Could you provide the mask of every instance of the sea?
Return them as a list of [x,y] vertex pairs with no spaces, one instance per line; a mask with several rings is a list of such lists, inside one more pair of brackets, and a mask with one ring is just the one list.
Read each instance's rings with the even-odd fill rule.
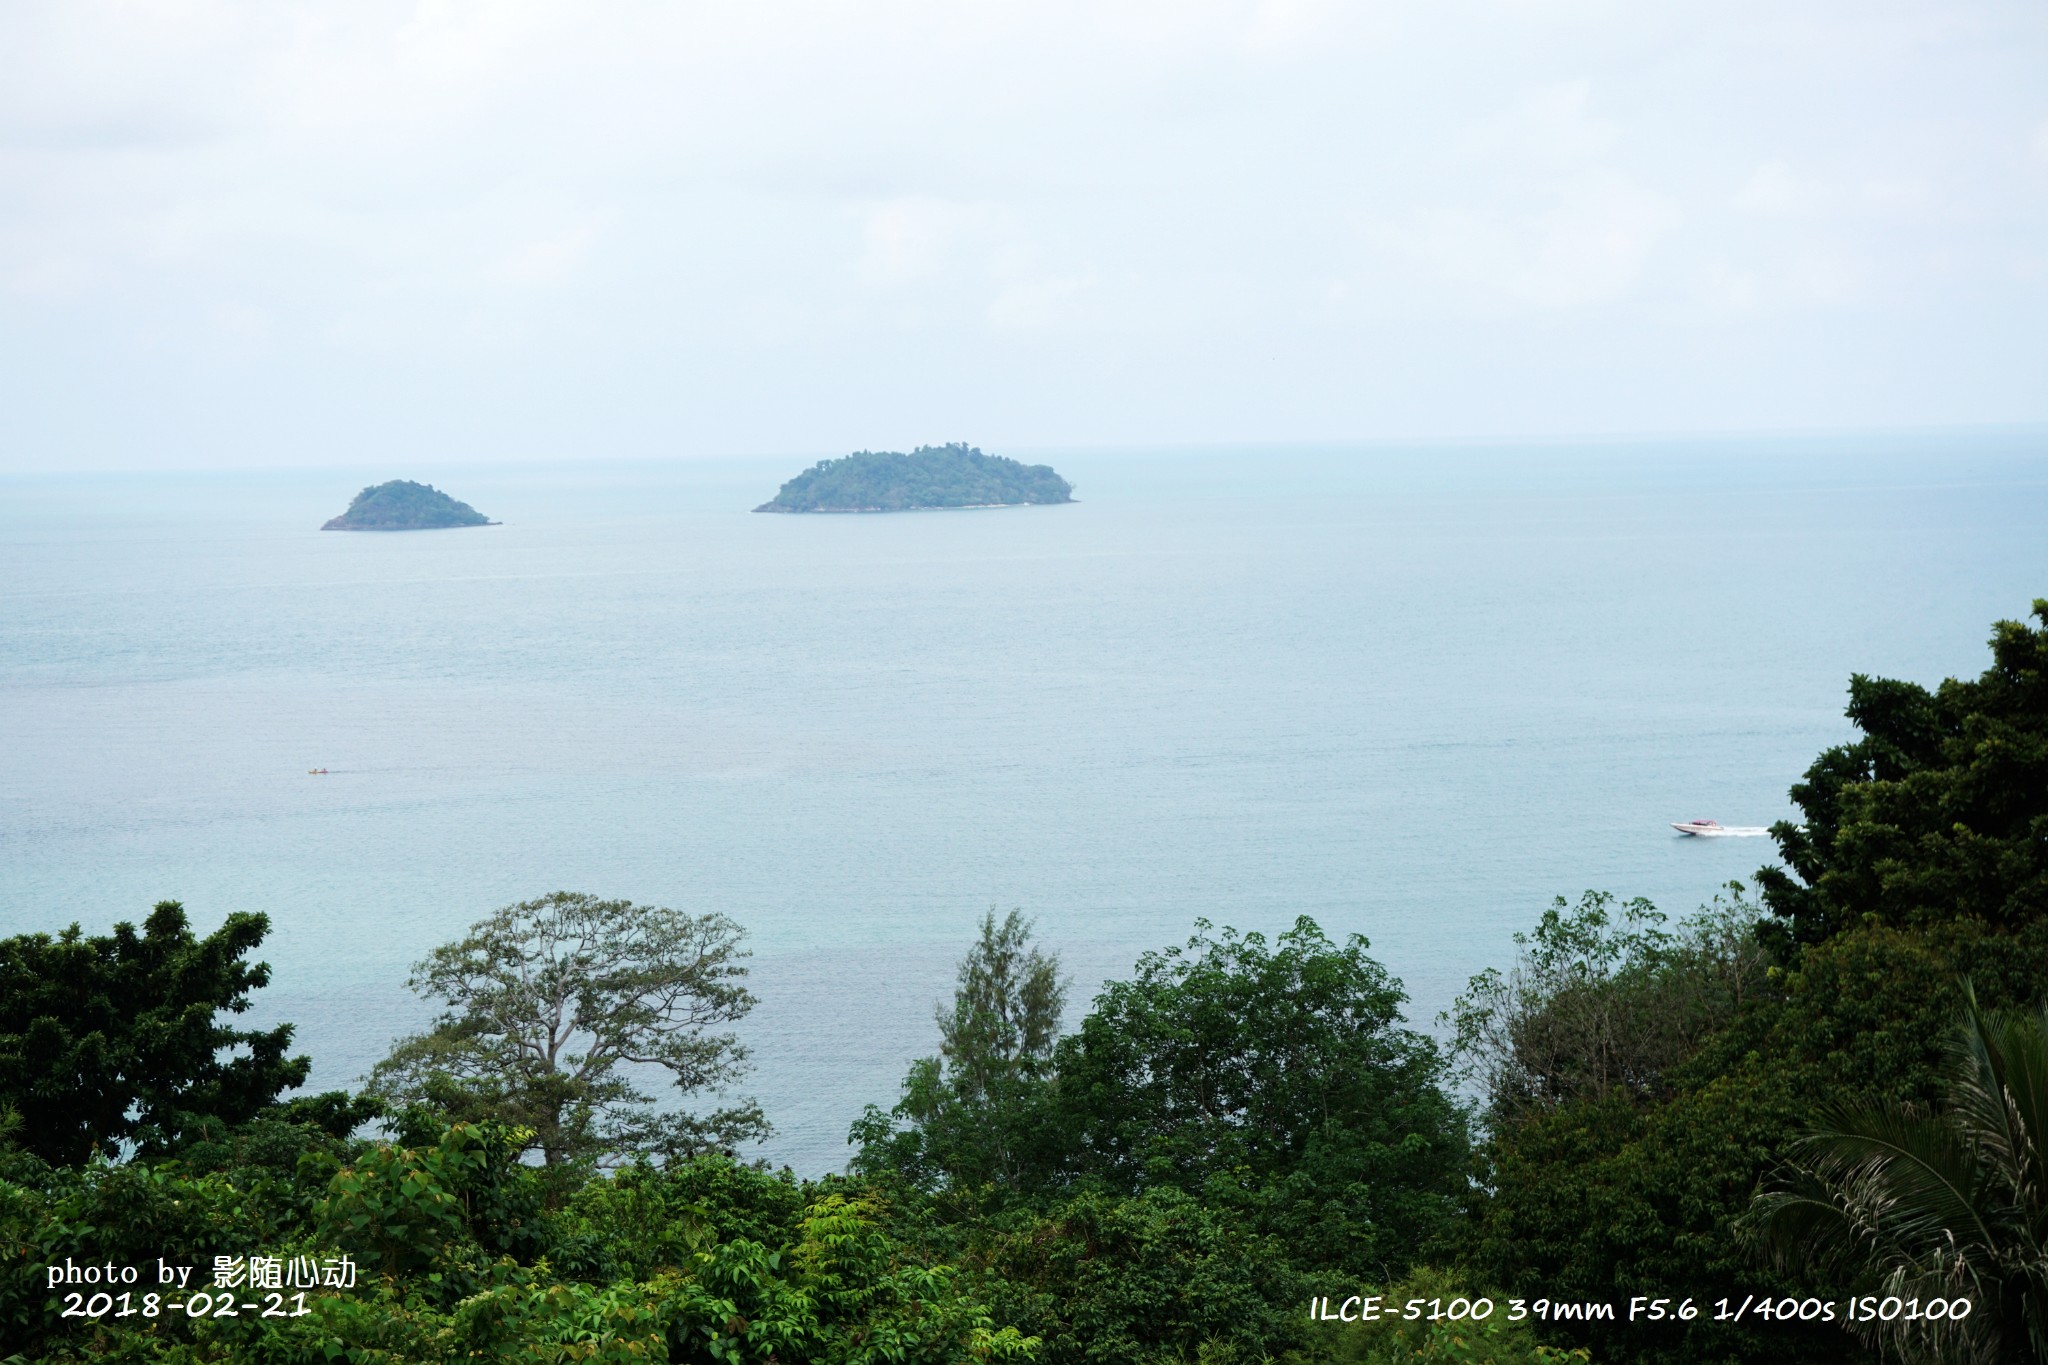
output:
[[[496,465],[0,477],[0,934],[107,927],[177,898],[204,932],[235,910],[269,915],[271,979],[242,1023],[292,1022],[317,1088],[349,1086],[433,1010],[406,989],[409,965],[500,905],[563,889],[730,916],[746,929],[756,1007],[739,1028],[775,1135],[751,1154],[811,1176],[844,1167],[848,1126],[868,1103],[892,1105],[909,1062],[937,1051],[934,1018],[983,913],[1021,908],[1071,979],[1068,1027],[1143,953],[1187,941],[1199,920],[1272,936],[1306,915],[1334,938],[1359,933],[1408,992],[1410,1025],[1428,1033],[1474,973],[1504,965],[1551,899],[1598,888],[1682,915],[1775,859],[1770,838],[1685,838],[1670,823],[1700,816],[1750,828],[1797,816],[1787,791],[1822,750],[1853,738],[1842,708],[1854,672],[1934,682],[1986,668],[1989,629],[2048,593],[2048,432],[1984,431],[1876,435],[1000,452],[1052,463],[1078,487],[1073,505],[890,515],[751,515],[810,456]],[[359,487],[394,476],[430,480],[503,524],[413,535],[321,533]]]

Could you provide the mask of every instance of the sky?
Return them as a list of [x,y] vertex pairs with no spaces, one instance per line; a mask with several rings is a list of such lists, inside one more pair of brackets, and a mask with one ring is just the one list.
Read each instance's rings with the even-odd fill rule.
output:
[[964,439],[991,450],[2048,423],[2048,6],[2029,0],[975,0],[345,3],[17,0],[0,8],[0,471],[313,466],[840,452]]

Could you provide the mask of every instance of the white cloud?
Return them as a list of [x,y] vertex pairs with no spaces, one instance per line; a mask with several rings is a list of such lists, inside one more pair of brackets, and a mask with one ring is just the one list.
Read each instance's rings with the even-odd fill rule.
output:
[[273,320],[266,310],[244,304],[222,303],[214,306],[210,311],[209,320],[214,330],[226,337],[242,341],[259,342],[268,339],[272,330]]
[[952,273],[959,265],[958,256],[967,237],[986,238],[993,227],[990,214],[982,207],[913,195],[877,205],[866,214],[859,269],[861,280],[873,286],[894,287],[932,279]]
[[999,330],[1014,332],[1048,332],[1080,318],[1082,305],[1096,281],[1087,275],[1019,280],[1006,284],[988,305],[987,314],[990,323]]
[[[135,448],[275,451],[276,411],[346,410],[369,431],[469,422],[515,433],[581,430],[594,416],[563,372],[603,374],[618,441],[673,451],[664,421],[682,403],[705,447],[834,448],[898,403],[1001,406],[1021,442],[1460,430],[1467,347],[1507,346],[1497,376],[1532,429],[1751,423],[1745,412],[1701,413],[1672,329],[1722,328],[1733,394],[1782,312],[1845,320],[1833,363],[1914,377],[1899,392],[1923,411],[2048,412],[2048,397],[2010,377],[2041,355],[2039,223],[2048,218],[2048,176],[2014,174],[2014,146],[2048,168],[2036,75],[2048,58],[2048,20],[2003,0],[1899,0],[1876,15],[1850,0],[1625,6],[1617,0],[1137,0],[1107,7],[1068,0],[795,0],[678,5],[649,0],[366,0],[343,6],[215,0],[23,0],[0,16],[0,404],[26,447],[106,459]],[[1627,409],[1567,409],[1554,372],[1592,357],[1629,368]],[[147,363],[189,401],[155,410],[125,393],[135,336],[168,338]],[[1847,417],[1818,371],[1796,410],[1815,422]],[[1328,380],[1392,358],[1412,377],[1396,389]],[[180,359],[176,338],[232,345],[245,368]],[[310,459],[357,438],[342,423],[290,446]],[[489,349],[493,402],[465,397],[479,346]],[[1754,391],[1782,399],[1783,376],[1755,374]]]
[[1709,262],[1694,273],[1687,286],[1687,309],[1695,316],[1723,320],[1850,305],[1869,296],[1868,265],[1850,248],[1839,245],[1809,247],[1772,261],[1739,266],[1724,260]]
[[1732,199],[1733,206],[1744,213],[1773,217],[1810,217],[1822,213],[1829,207],[1832,197],[1826,188],[1811,179],[1800,177],[1781,161],[1771,161],[1760,165],[1736,191]]
[[602,234],[599,222],[592,219],[557,233],[522,242],[501,253],[487,273],[489,278],[524,285],[557,285],[574,278],[582,269]]
[[1620,142],[1620,130],[1613,122],[1594,116],[1590,109],[1592,94],[1589,83],[1583,80],[1555,84],[1536,90],[1516,106],[1481,122],[1467,140],[1472,153],[1517,167],[1573,166],[1606,158]]
[[1488,307],[1526,305],[1544,309],[1574,308],[1611,301],[1639,281],[1653,248],[1677,217],[1669,204],[1620,177],[1596,174],[1576,178],[1554,188],[1546,204],[1521,212],[1448,209],[1418,214],[1381,232],[1380,239],[1411,260],[1431,267],[1441,280],[1463,287]]
[[1583,81],[1544,86],[1511,106],[1477,121],[1456,143],[1456,174],[1445,179],[1465,201],[1419,206],[1394,215],[1367,215],[1366,239],[1375,249],[1451,288],[1449,296],[1425,294],[1422,307],[1452,307],[1486,312],[1575,309],[1612,302],[1639,283],[1656,247],[1681,217],[1678,207],[1616,165],[1624,138],[1615,122],[1595,115],[1592,88]]

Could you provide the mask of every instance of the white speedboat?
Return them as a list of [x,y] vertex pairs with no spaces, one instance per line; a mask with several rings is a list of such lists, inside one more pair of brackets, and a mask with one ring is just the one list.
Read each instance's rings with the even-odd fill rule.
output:
[[1691,835],[1719,835],[1727,832],[1717,821],[1702,818],[1681,823],[1673,822],[1671,827],[1681,833]]

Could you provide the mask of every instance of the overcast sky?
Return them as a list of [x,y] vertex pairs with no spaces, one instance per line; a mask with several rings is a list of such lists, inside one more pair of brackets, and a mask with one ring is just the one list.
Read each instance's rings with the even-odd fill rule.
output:
[[543,3],[15,2],[0,6],[0,468],[359,464],[370,455],[456,461],[848,450],[964,438],[988,448],[2048,422],[2048,6],[2037,0],[1268,0]]

